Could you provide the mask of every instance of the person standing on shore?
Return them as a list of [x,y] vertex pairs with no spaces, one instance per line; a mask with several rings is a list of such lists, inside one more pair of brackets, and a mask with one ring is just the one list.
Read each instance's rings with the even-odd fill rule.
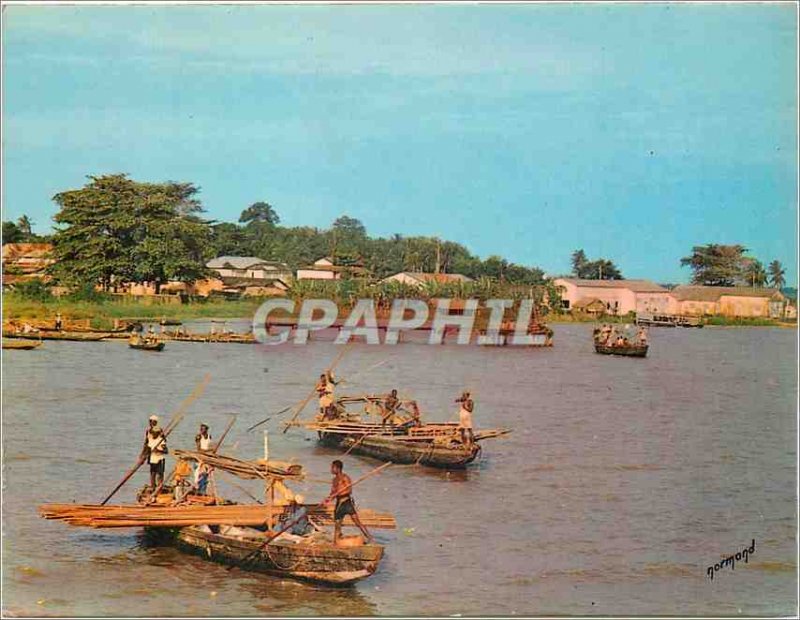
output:
[[60,312],[59,311],[56,315],[55,320],[55,330],[60,332],[61,330],[62,332],[62,316]]
[[337,459],[332,462],[331,467],[331,471],[333,478],[330,497],[335,498],[334,519],[334,534],[333,541],[335,546],[341,537],[341,529],[344,518],[349,515],[355,524],[362,532],[368,542],[372,542],[373,538],[369,532],[359,519],[351,492],[352,482],[349,476],[343,472],[343,465],[342,461]]

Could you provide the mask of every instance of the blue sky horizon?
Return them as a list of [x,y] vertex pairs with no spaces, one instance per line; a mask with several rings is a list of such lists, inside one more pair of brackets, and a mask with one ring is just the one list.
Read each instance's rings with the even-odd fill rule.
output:
[[737,4],[374,5],[122,6],[5,6],[3,17],[3,220],[30,215],[38,232],[49,232],[56,209],[50,198],[57,192],[82,186],[87,176],[124,172],[138,180],[195,182],[209,218],[234,222],[246,206],[262,199],[273,205],[285,225],[326,227],[343,213],[361,220],[371,235],[436,236],[461,243],[483,258],[493,254],[555,274],[567,273],[573,249],[615,261],[626,277],[686,283],[692,274],[678,263],[696,244],[740,243],[765,264],[776,258],[786,266],[788,286],[797,283],[797,8],[795,4]]

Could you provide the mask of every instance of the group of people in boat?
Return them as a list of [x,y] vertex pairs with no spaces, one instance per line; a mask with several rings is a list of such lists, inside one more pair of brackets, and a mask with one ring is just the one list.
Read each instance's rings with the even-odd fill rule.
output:
[[[164,478],[166,463],[166,457],[169,452],[166,436],[159,424],[159,417],[154,414],[149,417],[148,424],[140,457],[141,461],[149,463],[150,473],[150,479],[149,492],[154,493],[164,487]],[[174,490],[176,499],[180,499],[191,492],[200,495],[206,495],[209,478],[212,468],[202,462],[194,469],[188,461],[178,460],[174,475]],[[195,444],[198,452],[213,452],[214,448],[208,424],[202,423],[195,438]]]
[[[329,500],[334,502],[334,527],[333,540],[335,545],[341,537],[341,530],[345,517],[349,516],[368,542],[372,542],[374,538],[359,518],[352,492],[352,480],[344,471],[343,461],[336,459],[331,464],[332,483]],[[140,459],[149,463],[150,471],[150,484],[148,490],[152,497],[163,488],[167,454],[169,453],[165,434],[159,423],[159,417],[154,414],[149,417]],[[200,462],[194,469],[188,460],[178,459],[173,476],[173,489],[175,502],[178,503],[190,494],[205,496],[212,467]],[[291,493],[282,483],[280,489],[288,496],[287,505],[279,520],[285,524],[289,533],[295,536],[307,537],[320,529],[310,517],[301,495]],[[202,423],[195,438],[195,447],[198,452],[215,452],[208,424]]]
[[[396,389],[392,389],[387,395],[373,401],[377,404],[382,426],[418,427],[422,425],[419,407],[415,400],[401,400]],[[335,380],[333,372],[329,370],[321,374],[315,386],[319,403],[318,420],[333,420],[339,417],[342,412],[337,405],[335,397],[335,388],[341,382]],[[457,433],[461,442],[470,447],[474,442],[474,436],[472,416],[474,409],[474,402],[469,391],[464,391],[454,402],[459,405]]]
[[606,346],[617,347],[642,346],[647,345],[648,339],[647,331],[645,327],[640,327],[633,342],[622,331],[618,331],[617,328],[609,324],[604,324],[600,327],[595,329],[593,333],[594,340],[598,344]]
[[135,329],[131,332],[130,343],[135,345],[150,344],[156,344],[159,340],[152,324],[148,327],[146,334],[143,328],[139,323],[139,329]]

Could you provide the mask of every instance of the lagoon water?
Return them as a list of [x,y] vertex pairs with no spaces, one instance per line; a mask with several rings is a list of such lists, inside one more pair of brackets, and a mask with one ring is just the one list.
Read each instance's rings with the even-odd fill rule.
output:
[[[356,488],[358,505],[392,511],[399,529],[376,532],[387,552],[377,574],[351,588],[335,589],[233,570],[166,548],[147,546],[138,530],[91,531],[40,519],[35,508],[42,502],[99,502],[136,459],[147,416],[156,410],[167,417],[208,371],[213,377],[208,389],[170,438],[170,447],[190,447],[199,422],[207,421],[218,435],[233,412],[239,415],[223,451],[245,458],[258,458],[264,449],[262,432],[245,433],[247,426],[306,396],[316,377],[341,349],[328,342],[272,347],[220,344],[169,343],[161,355],[132,351],[123,341],[96,343],[46,342],[39,351],[3,351],[3,610],[6,614],[175,616],[489,614],[512,615],[788,615],[797,612],[796,518],[796,332],[782,329],[652,329],[650,356],[645,359],[610,358],[592,353],[590,325],[555,325],[555,346],[549,350],[402,344],[392,347],[352,344],[336,372],[355,379],[345,392],[383,392],[398,386],[402,397],[416,397],[429,420],[447,420],[457,412],[452,400],[466,387],[475,393],[477,427],[513,427],[511,436],[486,442],[481,461],[466,472],[450,473],[419,467],[394,467]],[[340,454],[321,447],[302,429],[281,434],[278,417],[269,423],[271,455],[302,462],[313,480],[303,486],[307,499],[324,497],[329,463]],[[754,541],[753,557],[708,579],[707,568]],[[378,465],[374,460],[349,455],[345,467],[355,477]],[[115,499],[128,502],[147,477],[143,470]],[[245,499],[220,476],[218,483],[232,499]]]

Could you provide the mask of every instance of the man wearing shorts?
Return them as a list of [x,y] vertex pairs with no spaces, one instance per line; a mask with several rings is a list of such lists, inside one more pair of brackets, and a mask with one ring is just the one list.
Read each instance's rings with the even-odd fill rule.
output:
[[330,497],[335,498],[334,521],[334,545],[338,542],[341,537],[341,529],[344,518],[349,515],[353,521],[363,534],[368,542],[372,542],[373,538],[366,528],[361,522],[358,516],[352,496],[351,490],[352,482],[349,476],[343,472],[343,464],[341,460],[333,460],[331,467],[331,472],[334,477],[333,479]]

